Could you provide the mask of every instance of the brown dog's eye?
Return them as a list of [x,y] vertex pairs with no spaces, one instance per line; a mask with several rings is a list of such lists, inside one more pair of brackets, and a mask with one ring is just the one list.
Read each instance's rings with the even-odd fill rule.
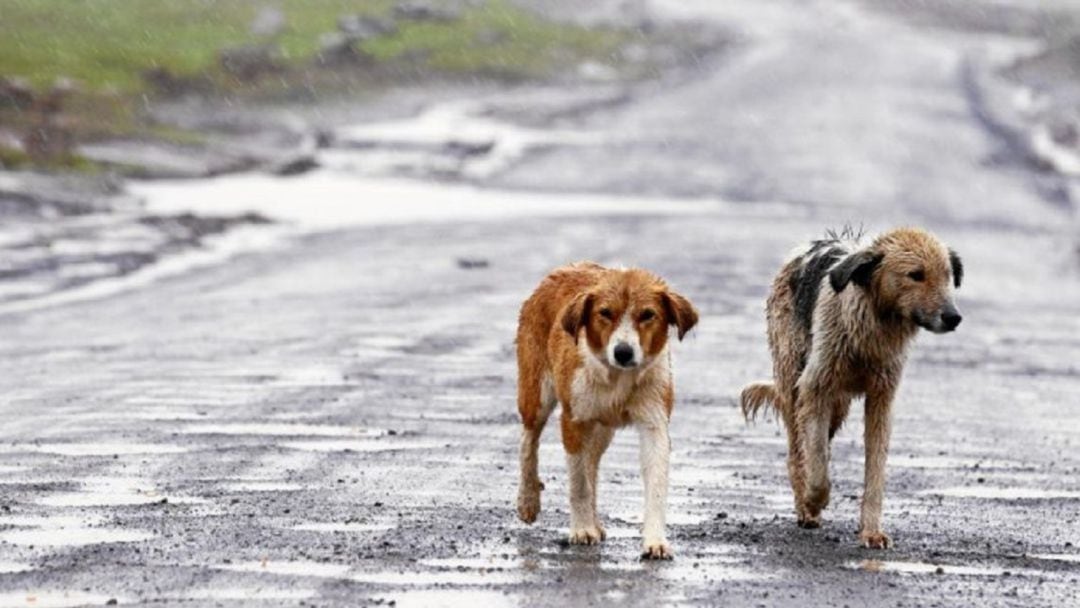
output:
[[611,310],[607,308],[601,308],[598,313],[604,318],[608,320],[613,320],[613,315]]
[[921,282],[925,280],[925,274],[923,270],[917,270],[908,273],[908,277],[913,280],[917,282]]
[[639,316],[639,322],[643,323],[652,320],[655,316],[655,312],[650,309],[645,309]]

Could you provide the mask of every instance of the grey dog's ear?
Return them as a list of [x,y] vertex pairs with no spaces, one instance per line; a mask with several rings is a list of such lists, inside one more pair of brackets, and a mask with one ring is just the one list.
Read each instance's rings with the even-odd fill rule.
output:
[[954,286],[958,289],[961,285],[964,273],[964,268],[963,263],[958,253],[951,249],[949,249],[949,256],[950,264],[952,269]]
[[883,253],[867,250],[863,250],[852,254],[844,259],[829,272],[830,283],[836,293],[842,292],[849,283],[854,283],[865,288],[869,286],[871,276],[874,270],[880,263],[884,257]]
[[587,321],[591,311],[594,295],[590,293],[579,293],[564,309],[560,321],[564,330],[571,335],[576,343],[580,329]]

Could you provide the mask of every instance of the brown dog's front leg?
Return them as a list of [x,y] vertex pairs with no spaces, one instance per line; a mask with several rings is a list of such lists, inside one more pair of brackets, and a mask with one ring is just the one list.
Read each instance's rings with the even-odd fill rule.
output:
[[672,559],[673,553],[666,537],[666,510],[670,455],[670,441],[667,418],[662,414],[658,414],[643,423],[639,424],[641,468],[645,492],[643,524],[643,547],[642,558],[647,559]]
[[893,385],[873,387],[867,394],[865,406],[865,484],[861,510],[859,539],[865,548],[886,549],[892,545],[891,538],[882,530],[881,519],[886,473],[885,469],[891,434],[891,406],[895,390]]

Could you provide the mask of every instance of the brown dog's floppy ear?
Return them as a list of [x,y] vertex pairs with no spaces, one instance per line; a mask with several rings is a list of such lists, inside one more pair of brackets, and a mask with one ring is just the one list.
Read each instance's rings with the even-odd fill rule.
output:
[[961,285],[964,273],[964,268],[963,263],[959,255],[953,250],[949,248],[949,258],[953,276],[954,287],[959,288]]
[[578,335],[581,327],[586,323],[591,311],[592,304],[594,297],[592,293],[580,293],[572,299],[570,303],[564,308],[561,319],[561,324],[564,330],[571,335],[576,343],[578,339]]
[[698,313],[689,300],[677,293],[669,290],[664,290],[661,295],[666,314],[670,324],[677,327],[678,340],[682,340],[686,333],[690,331],[698,322]]
[[883,253],[865,250],[851,254],[834,267],[829,273],[830,283],[836,293],[841,293],[850,282],[865,288],[869,286],[871,277],[874,270],[880,263],[884,257]]

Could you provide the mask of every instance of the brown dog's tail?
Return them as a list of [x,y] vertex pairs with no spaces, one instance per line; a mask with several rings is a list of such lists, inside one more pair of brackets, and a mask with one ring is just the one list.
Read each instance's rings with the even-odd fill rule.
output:
[[740,399],[741,407],[744,417],[748,422],[754,420],[761,409],[772,409],[776,412],[777,402],[777,394],[774,384],[770,382],[755,382],[745,386],[741,392]]

